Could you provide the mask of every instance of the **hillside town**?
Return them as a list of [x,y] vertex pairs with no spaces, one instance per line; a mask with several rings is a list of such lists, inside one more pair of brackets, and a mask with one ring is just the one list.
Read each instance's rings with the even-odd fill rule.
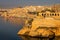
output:
[[60,16],[59,17],[60,13],[60,5],[54,5],[52,6],[28,6],[21,8],[17,8],[5,9],[0,9],[0,16],[5,17],[28,17],[26,16],[31,17],[33,18],[34,17],[42,17],[40,18],[48,16],[56,18],[55,16],[57,16],[58,19]]

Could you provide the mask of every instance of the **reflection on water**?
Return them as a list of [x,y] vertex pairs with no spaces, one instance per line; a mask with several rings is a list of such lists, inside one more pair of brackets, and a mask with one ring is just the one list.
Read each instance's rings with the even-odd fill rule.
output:
[[23,26],[26,19],[22,18],[16,18],[16,17],[14,18],[10,17],[12,18],[7,17],[5,18],[4,19],[5,22],[9,21],[11,23],[16,25],[20,25],[21,23]]
[[21,40],[60,40],[60,37],[50,38],[34,38],[26,36],[18,36],[23,39]]
[[5,17],[7,18],[0,17],[0,40],[21,40],[21,38],[19,38],[17,34],[19,30],[23,27],[25,20],[26,19],[20,18],[11,18]]

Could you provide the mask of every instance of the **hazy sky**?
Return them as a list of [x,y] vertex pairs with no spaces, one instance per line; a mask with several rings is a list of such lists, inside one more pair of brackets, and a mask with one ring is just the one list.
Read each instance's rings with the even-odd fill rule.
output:
[[21,6],[34,5],[49,5],[56,4],[60,4],[60,0],[0,0],[0,8],[6,8],[17,7]]

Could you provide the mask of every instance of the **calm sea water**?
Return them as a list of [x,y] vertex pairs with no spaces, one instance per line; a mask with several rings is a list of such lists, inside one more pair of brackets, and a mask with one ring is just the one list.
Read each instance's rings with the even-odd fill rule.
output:
[[[50,38],[33,38],[20,36],[17,35],[18,31],[24,26],[25,19],[21,18],[6,18],[0,17],[0,40],[49,40],[49,39]],[[50,39],[50,40],[60,40],[60,37],[57,37],[53,39]]]
[[22,18],[4,18],[0,17],[0,40],[21,40],[23,39],[19,38],[17,34],[20,29],[21,29],[24,24],[24,22]]

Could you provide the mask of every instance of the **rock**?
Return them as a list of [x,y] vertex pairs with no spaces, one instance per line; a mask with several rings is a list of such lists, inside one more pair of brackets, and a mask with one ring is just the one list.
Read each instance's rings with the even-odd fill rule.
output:
[[36,31],[30,31],[28,35],[32,37],[38,37],[39,35],[37,34],[40,34]]
[[[60,25],[60,24],[58,24],[58,23],[60,23],[60,21],[59,20],[56,20],[52,18],[43,18],[43,19],[36,18],[32,21],[31,26],[29,27],[29,26],[27,26],[20,30],[18,33],[18,34],[21,34],[21,35],[27,35],[32,37],[48,37],[51,38],[55,36],[60,36],[60,28],[59,28],[60,26],[57,26]],[[30,21],[30,20],[29,21]],[[29,23],[28,23],[29,24]],[[57,24],[56,24],[57,23]],[[27,25],[27,24],[26,24]]]
[[29,36],[34,37],[49,37],[50,38],[55,36],[55,33],[50,30],[42,29],[35,31],[30,31]]
[[56,28],[58,29],[55,31],[55,36],[60,36],[60,28]]
[[18,35],[28,35],[28,34],[30,30],[31,29],[27,27],[23,27],[18,33]]

